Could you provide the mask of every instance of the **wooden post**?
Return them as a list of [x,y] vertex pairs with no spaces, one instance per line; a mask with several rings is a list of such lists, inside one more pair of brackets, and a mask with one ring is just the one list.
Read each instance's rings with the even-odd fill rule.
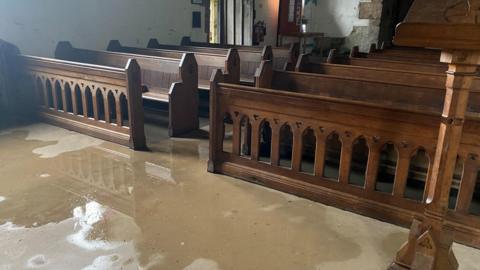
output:
[[218,161],[218,152],[222,147],[223,142],[222,139],[224,134],[220,134],[218,131],[218,125],[223,125],[223,114],[220,118],[221,111],[219,111],[217,101],[217,91],[218,83],[222,82],[224,76],[221,70],[217,69],[212,72],[210,83],[210,113],[209,117],[210,125],[209,140],[210,142],[209,149],[208,172],[212,173],[216,172],[215,166]]
[[441,121],[436,152],[428,187],[425,211],[423,215],[414,219],[408,241],[399,251],[395,260],[389,269],[394,270],[406,269],[417,270],[453,270],[458,269],[458,263],[452,250],[453,238],[453,228],[445,222],[448,206],[449,195],[455,168],[456,160],[461,140],[470,88],[480,62],[480,51],[443,51],[441,61],[449,64],[447,75],[445,101]]
[[130,133],[131,137],[130,142],[130,146],[135,150],[147,150],[144,128],[144,114],[142,101],[141,80],[141,71],[139,66],[135,59],[130,59],[127,64],[126,68],[127,72],[128,94],[128,109],[130,125]]

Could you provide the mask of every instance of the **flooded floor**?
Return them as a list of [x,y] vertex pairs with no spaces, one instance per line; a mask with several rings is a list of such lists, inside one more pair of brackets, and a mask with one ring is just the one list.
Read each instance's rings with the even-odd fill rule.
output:
[[[123,269],[212,270],[243,269],[274,270],[386,269],[397,250],[407,237],[408,230],[385,223],[224,176],[209,174],[206,170],[208,151],[208,127],[203,120],[203,129],[189,138],[169,139],[165,129],[149,125],[146,130],[151,152],[134,152],[124,147],[44,124],[38,124],[0,131],[0,270],[15,269]],[[480,251],[456,244],[455,249],[462,270],[480,269]]]

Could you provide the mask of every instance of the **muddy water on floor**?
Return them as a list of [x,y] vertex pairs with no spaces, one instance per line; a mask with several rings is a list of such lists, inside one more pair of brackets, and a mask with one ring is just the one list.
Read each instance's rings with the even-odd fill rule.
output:
[[[406,238],[407,230],[227,177],[207,173],[208,141],[207,127],[187,138],[169,139],[164,129],[148,125],[147,130],[151,152],[135,152],[123,147],[47,125],[40,124],[0,132],[0,248],[0,269],[180,269],[197,270],[244,269],[385,269],[399,246]],[[478,269],[475,263],[479,253],[475,250],[459,247],[463,262],[469,263],[465,269]]]

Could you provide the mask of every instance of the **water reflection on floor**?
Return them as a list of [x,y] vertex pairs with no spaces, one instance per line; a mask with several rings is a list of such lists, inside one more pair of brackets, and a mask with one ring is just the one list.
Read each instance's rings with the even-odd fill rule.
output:
[[[0,131],[0,240],[0,270],[13,269],[179,269],[197,270],[240,269],[385,269],[401,244],[406,240],[407,230],[391,225],[220,175],[206,173],[206,163],[208,155],[208,128],[203,120],[203,129],[185,138],[169,139],[165,129],[149,125],[146,132],[152,152],[134,152],[126,148],[44,124],[39,124]],[[455,249],[464,270],[479,269],[480,251],[457,245]]]

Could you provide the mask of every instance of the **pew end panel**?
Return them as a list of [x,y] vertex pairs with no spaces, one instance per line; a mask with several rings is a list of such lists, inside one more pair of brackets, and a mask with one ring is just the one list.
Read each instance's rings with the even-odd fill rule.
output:
[[273,52],[271,46],[264,46],[261,52],[248,49],[243,49],[239,50],[239,54],[241,63],[240,62],[241,69],[240,74],[241,72],[241,84],[249,86],[253,86],[255,83],[255,73],[260,64],[262,60],[273,60]]
[[298,72],[309,72],[311,71],[310,66],[310,59],[309,61],[310,54],[301,54],[298,59],[295,67],[295,71]]
[[173,83],[168,94],[169,102],[169,135],[173,137],[180,136],[192,131],[198,129],[199,125],[198,106],[199,106],[198,87],[198,67],[194,55],[190,53],[186,53],[183,57],[179,66],[180,82]]
[[7,42],[0,39],[0,128],[3,128],[12,124],[24,122],[26,120],[36,120],[35,113],[35,99],[32,99],[31,93],[27,91],[31,86],[28,79],[25,79],[21,71],[23,67],[21,62],[16,60],[21,53],[18,47],[13,44]]
[[154,38],[150,38],[152,39],[149,39],[147,46],[147,48],[153,48],[151,49],[160,48],[161,46],[161,45],[158,40],[159,39]]
[[55,58],[63,60],[67,60],[81,62],[79,58],[74,52],[74,48],[72,44],[68,41],[59,41],[55,49],[54,54]]
[[119,40],[110,40],[107,46],[107,51],[117,52],[121,52],[121,51],[123,47]]
[[217,162],[218,153],[218,149],[220,149],[221,145],[220,143],[223,137],[222,131],[224,130],[220,128],[221,122],[218,122],[219,117],[219,108],[220,104],[217,103],[217,89],[219,83],[223,83],[225,78],[220,69],[216,69],[212,74],[210,81],[210,112],[209,119],[210,125],[209,136],[210,140],[209,149],[208,172],[213,173],[217,173],[215,166]]
[[262,60],[262,61],[256,71],[255,76],[255,87],[262,88],[271,88],[272,86],[273,72],[273,65],[272,61],[268,60]]
[[227,58],[225,62],[225,73],[224,75],[229,79],[225,80],[230,83],[237,84],[241,83],[240,82],[240,57],[237,49],[230,49],[227,55]]
[[192,43],[191,37],[187,36],[183,36],[180,43],[181,46],[190,46]]
[[143,108],[142,95],[142,80],[141,71],[140,67],[135,59],[130,59],[127,63],[125,68],[127,73],[127,88],[128,110],[130,122],[130,148],[137,150],[147,150],[146,138],[144,128],[144,112]]

